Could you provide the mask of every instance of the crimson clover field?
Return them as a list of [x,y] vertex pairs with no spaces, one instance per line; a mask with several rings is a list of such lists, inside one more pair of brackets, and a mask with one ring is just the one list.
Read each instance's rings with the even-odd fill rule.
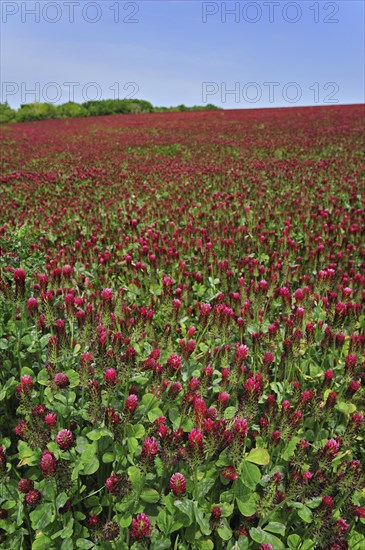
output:
[[127,115],[56,120],[3,125],[0,130],[3,144],[0,197],[0,543],[2,550],[142,549],[360,550],[365,548],[365,313],[365,203],[364,108],[353,106]]

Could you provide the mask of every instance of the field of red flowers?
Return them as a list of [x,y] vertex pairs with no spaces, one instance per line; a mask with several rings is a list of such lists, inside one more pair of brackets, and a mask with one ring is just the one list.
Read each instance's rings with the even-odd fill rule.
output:
[[2,550],[150,549],[357,550],[365,549],[365,313],[365,171],[363,106],[328,107],[135,115],[59,120],[8,125],[1,127],[3,150],[0,186],[0,545]]

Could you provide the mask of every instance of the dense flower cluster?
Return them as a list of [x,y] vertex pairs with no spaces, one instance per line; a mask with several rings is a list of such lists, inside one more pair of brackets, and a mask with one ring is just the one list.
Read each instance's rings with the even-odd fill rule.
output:
[[0,399],[2,403],[0,453],[0,548],[147,548],[283,550],[287,548],[330,550],[365,547],[364,452],[365,360],[365,209],[362,143],[363,112],[361,106],[162,114],[38,122],[5,128],[0,233]]

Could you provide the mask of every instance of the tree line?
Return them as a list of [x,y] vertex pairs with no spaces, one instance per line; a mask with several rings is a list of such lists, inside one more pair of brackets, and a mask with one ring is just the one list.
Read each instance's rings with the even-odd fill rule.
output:
[[219,107],[209,104],[202,106],[196,106],[188,107],[183,104],[173,107],[157,107],[152,105],[149,101],[138,99],[107,99],[101,100],[89,101],[81,104],[74,102],[69,102],[59,105],[54,105],[50,103],[32,103],[20,105],[19,109],[12,109],[7,102],[0,104],[0,123],[18,122],[22,122],[38,120],[95,116],[115,114],[130,114],[160,112],[177,111],[191,111],[214,110],[219,109]]

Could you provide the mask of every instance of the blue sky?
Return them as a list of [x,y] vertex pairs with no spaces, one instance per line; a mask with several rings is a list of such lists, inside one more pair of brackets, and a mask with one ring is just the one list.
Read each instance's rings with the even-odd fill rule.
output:
[[34,101],[66,102],[70,99],[80,102],[90,99],[127,96],[150,100],[155,105],[199,104],[212,103],[227,108],[252,108],[306,105],[364,103],[364,4],[363,0],[327,1],[250,1],[202,2],[198,0],[172,1],[139,0],[133,1],[110,0],[12,1],[1,0],[1,101],[7,101],[14,107]]

